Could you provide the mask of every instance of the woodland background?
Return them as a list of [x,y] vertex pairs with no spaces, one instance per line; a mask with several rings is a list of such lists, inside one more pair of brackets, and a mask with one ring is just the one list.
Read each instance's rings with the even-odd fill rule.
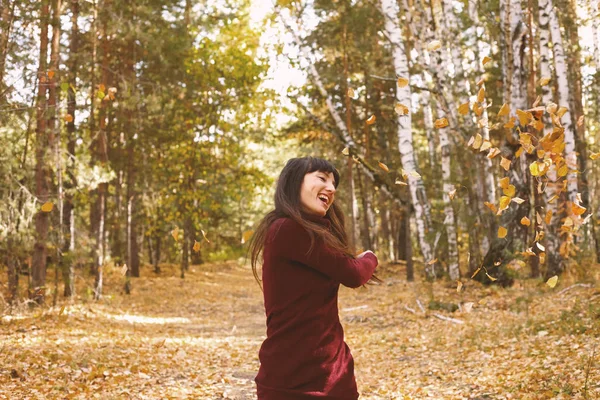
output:
[[[248,275],[245,245],[261,217],[271,208],[275,178],[288,158],[310,154],[333,161],[343,177],[335,199],[345,208],[351,247],[376,251],[387,278],[423,289],[401,308],[414,316],[439,310],[450,325],[453,312],[469,313],[481,305],[477,297],[445,299],[441,292],[493,291],[518,305],[526,302],[528,328],[531,299],[564,290],[571,295],[585,288],[587,296],[565,305],[567,331],[580,319],[590,323],[576,333],[597,341],[599,317],[597,279],[600,250],[599,176],[600,4],[596,1],[548,0],[356,0],[272,1],[227,0],[0,0],[0,271],[2,324],[10,338],[22,328],[16,321],[74,314],[88,307],[123,307],[149,282],[160,282],[164,296],[183,305],[189,298],[178,294],[174,278],[198,282],[219,264]],[[550,391],[588,397],[595,347],[581,346],[585,379]],[[22,368],[7,368],[3,376],[13,383],[27,375]],[[256,282],[232,280],[248,290]],[[526,297],[511,291],[529,288]],[[256,284],[253,296],[262,296]]]

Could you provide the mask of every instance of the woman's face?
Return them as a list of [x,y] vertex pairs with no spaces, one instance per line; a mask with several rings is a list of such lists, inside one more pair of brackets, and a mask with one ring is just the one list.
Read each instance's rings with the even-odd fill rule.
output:
[[318,171],[305,174],[300,193],[301,206],[305,212],[321,216],[325,216],[327,211],[333,202],[336,190],[334,177],[333,173]]

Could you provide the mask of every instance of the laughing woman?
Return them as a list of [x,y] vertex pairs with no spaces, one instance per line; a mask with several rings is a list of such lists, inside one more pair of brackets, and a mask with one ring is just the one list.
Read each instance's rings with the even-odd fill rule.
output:
[[339,180],[339,174],[332,164],[319,158],[290,158],[279,176],[275,196],[275,209],[263,218],[250,244],[251,262],[254,275],[260,285],[257,268],[261,251],[263,256],[262,275],[267,331],[267,337],[259,351],[260,367],[256,379],[258,400],[293,400],[324,399],[353,400],[359,397],[354,372],[354,362],[349,348],[344,341],[344,334],[338,313],[338,292],[340,284],[352,288],[357,288],[371,280],[381,282],[373,273],[378,264],[377,257],[369,250],[355,257],[351,253],[345,231],[343,214],[334,200]]

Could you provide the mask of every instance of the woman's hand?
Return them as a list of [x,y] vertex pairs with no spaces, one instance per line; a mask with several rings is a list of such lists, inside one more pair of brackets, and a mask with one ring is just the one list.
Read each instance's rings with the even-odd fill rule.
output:
[[362,258],[365,254],[370,253],[374,255],[375,255],[371,250],[367,250],[363,252],[356,256],[357,260],[358,259]]

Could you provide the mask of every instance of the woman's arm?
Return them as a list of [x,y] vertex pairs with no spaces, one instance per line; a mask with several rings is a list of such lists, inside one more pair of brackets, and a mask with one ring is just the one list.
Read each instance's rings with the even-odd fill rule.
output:
[[320,240],[316,239],[313,247],[309,254],[310,242],[310,237],[308,233],[300,224],[289,218],[285,218],[275,222],[273,229],[274,236],[271,243],[275,255],[281,257],[304,264],[324,274],[347,287],[356,288],[366,283],[371,277],[378,264],[378,258],[371,252],[366,252],[359,258],[353,259],[345,255],[333,251],[326,247]]

